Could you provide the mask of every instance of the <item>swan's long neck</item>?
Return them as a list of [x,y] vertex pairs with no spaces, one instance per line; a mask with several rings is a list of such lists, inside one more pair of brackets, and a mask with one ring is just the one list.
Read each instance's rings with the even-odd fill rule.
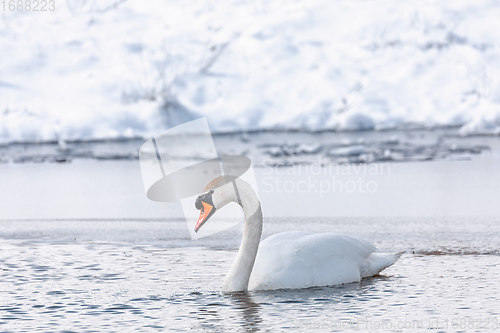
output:
[[249,280],[253,268],[259,245],[262,231],[262,224],[263,218],[260,203],[257,196],[253,190],[249,187],[238,186],[240,198],[239,202],[243,209],[245,220],[244,231],[242,241],[236,259],[226,277],[223,284],[222,291],[226,292],[237,291],[247,291]]

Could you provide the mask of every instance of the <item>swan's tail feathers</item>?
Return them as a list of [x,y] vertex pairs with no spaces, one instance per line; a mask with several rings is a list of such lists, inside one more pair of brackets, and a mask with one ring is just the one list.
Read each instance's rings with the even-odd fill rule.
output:
[[407,251],[402,251],[400,252],[399,252],[393,255],[394,257],[394,262],[395,262]]
[[361,277],[367,277],[375,275],[381,272],[381,271],[395,263],[401,256],[405,251],[394,254],[378,253],[372,253],[365,261],[361,267]]

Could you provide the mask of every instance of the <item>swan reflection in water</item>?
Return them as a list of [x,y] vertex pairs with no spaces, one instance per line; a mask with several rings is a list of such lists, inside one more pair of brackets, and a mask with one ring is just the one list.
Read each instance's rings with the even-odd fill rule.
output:
[[[278,318],[283,317],[283,312],[287,313],[286,320],[282,322],[282,327],[287,329],[308,328],[311,323],[325,325],[331,325],[339,320],[338,316],[342,315],[356,323],[364,318],[365,310],[361,307],[351,304],[354,300],[358,305],[360,300],[371,301],[373,296],[381,290],[388,290],[395,277],[378,275],[360,281],[343,285],[320,287],[313,287],[301,289],[284,289],[268,291],[239,292],[216,294],[210,296],[216,298],[199,308],[196,316],[199,322],[198,328],[223,332],[236,330],[246,332],[258,332]],[[325,316],[325,308],[335,309],[338,305],[348,303],[344,313],[334,311]]]
[[250,294],[246,292],[236,292],[228,295],[231,299],[236,309],[240,310],[241,319],[241,325],[245,332],[255,332],[259,331],[259,327],[261,322],[262,322],[262,318],[259,313],[261,305],[255,302]]
[[220,302],[216,302],[205,304],[199,308],[196,317],[199,322],[199,328],[220,331],[230,331],[236,327],[240,327],[245,332],[256,332],[260,331],[260,324],[262,320],[260,313],[261,305],[255,302],[250,294],[246,292],[235,292],[233,293],[221,295]]

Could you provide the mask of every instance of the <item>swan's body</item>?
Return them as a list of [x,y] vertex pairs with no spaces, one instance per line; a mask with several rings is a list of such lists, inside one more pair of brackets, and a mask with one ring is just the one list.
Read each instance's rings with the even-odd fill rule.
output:
[[289,288],[293,289],[314,286],[320,286],[335,285],[358,281],[362,278],[375,275],[385,268],[394,263],[397,257],[393,255],[374,254],[375,247],[367,241],[357,238],[331,233],[316,233],[296,231],[274,234],[261,242],[249,283],[249,290],[264,290],[284,288]]
[[[260,243],[262,228],[262,213],[260,203],[255,193],[247,183],[239,179],[227,177],[214,178],[204,189],[211,192],[199,197],[204,208],[200,209],[201,213],[195,231],[199,229],[214,212],[230,202],[237,202],[242,206],[245,216],[245,223],[243,239],[235,261],[224,281],[222,288],[224,292],[254,290],[293,289],[321,286],[335,285],[359,281],[364,277],[373,276],[392,264],[399,258],[400,254],[383,254],[375,253],[375,247],[370,243],[362,239],[333,233],[285,232],[271,236]],[[208,194],[210,200],[205,200]],[[197,207],[203,206],[197,202]],[[209,201],[210,205],[204,202]]]

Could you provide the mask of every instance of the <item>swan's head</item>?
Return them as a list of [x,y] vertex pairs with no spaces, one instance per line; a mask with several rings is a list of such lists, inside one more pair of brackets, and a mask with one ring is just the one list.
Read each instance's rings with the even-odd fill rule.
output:
[[196,198],[195,205],[196,209],[200,211],[199,217],[194,229],[196,233],[218,209],[220,209],[229,203],[234,201],[238,201],[236,193],[236,177],[228,176],[222,176],[216,178],[206,185],[202,193]]

